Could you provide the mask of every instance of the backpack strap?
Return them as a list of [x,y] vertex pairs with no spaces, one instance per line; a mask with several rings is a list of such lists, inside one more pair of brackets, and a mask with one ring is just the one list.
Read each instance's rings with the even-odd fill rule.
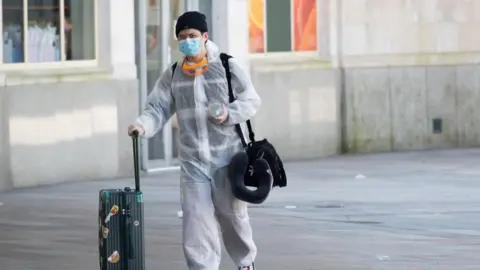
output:
[[175,74],[175,70],[177,66],[177,62],[176,62],[171,66],[172,72],[172,79],[174,75]]
[[[229,66],[229,59],[234,57],[224,53],[221,53],[220,56],[221,61],[224,68],[226,72],[227,84],[228,84],[229,98],[230,103],[234,102],[235,100],[235,95],[234,95],[231,81],[232,77]],[[244,147],[248,146],[245,140],[240,124],[236,124],[235,127]],[[251,143],[255,142],[255,135],[252,128],[250,120],[246,121],[249,133],[249,138],[251,142]]]
[[[171,67],[172,73],[172,77],[171,75],[172,81],[175,73],[175,71],[177,67],[177,62],[175,62]],[[172,92],[171,90],[171,94],[173,101],[174,99],[173,90]]]

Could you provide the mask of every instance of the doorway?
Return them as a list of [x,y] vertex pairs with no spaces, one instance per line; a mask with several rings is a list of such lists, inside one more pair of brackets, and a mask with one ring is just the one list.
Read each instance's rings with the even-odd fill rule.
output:
[[[212,0],[142,0],[137,2],[136,9],[136,24],[138,32],[136,42],[137,46],[137,63],[140,85],[140,108],[143,108],[147,97],[153,89],[157,80],[165,70],[181,57],[178,47],[174,31],[177,17],[188,10],[198,10],[207,16],[210,30],[211,31]],[[169,170],[174,170],[179,168],[178,153],[179,132],[175,114],[164,127],[162,131],[157,133],[153,138],[142,140],[142,149],[141,153],[142,169],[148,172],[153,172]]]

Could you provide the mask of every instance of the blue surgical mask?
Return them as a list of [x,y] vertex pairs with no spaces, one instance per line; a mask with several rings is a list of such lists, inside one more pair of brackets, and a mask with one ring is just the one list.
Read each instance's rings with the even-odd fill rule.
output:
[[193,56],[198,55],[201,51],[201,38],[188,38],[179,42],[179,50],[184,54],[187,56]]

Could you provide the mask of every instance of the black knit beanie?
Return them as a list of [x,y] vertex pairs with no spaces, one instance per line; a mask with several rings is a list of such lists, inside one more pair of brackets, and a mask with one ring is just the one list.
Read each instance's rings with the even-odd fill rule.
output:
[[189,29],[195,29],[203,33],[208,31],[208,27],[205,15],[199,12],[195,11],[188,11],[178,17],[175,29],[177,39],[179,34],[182,30]]

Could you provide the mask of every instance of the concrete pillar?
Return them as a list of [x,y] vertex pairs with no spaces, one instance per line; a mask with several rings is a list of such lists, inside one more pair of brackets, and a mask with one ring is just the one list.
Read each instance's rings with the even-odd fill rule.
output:
[[212,0],[212,31],[215,38],[214,42],[219,46],[222,51],[235,57],[239,64],[248,69],[249,44],[248,27],[248,6],[247,1],[229,0]]
[[136,78],[135,53],[135,44],[134,1],[128,0],[110,0],[110,25],[111,65],[113,69],[112,77],[122,79],[131,79]]

